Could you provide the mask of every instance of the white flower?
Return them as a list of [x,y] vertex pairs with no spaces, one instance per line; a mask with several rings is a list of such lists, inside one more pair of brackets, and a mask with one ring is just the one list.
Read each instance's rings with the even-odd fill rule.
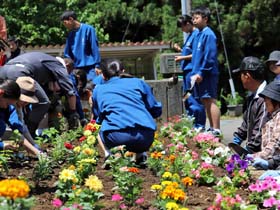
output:
[[275,197],[273,196],[277,194],[277,190],[270,190],[269,192],[268,190],[268,195],[269,193],[270,197]]
[[210,157],[206,157],[204,161],[209,164],[213,163],[212,162],[212,158]]

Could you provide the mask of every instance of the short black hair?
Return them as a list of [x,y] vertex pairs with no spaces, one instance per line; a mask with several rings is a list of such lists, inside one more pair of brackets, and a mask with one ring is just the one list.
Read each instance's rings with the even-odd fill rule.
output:
[[124,69],[124,67],[120,60],[116,59],[109,59],[101,62],[100,67],[105,78],[108,79],[109,79],[115,76],[119,76],[121,74]]
[[193,25],[192,18],[191,16],[187,15],[184,15],[180,16],[177,20],[177,27],[179,27],[179,28],[183,26],[184,25],[186,25],[186,23],[189,23]]
[[69,20],[70,17],[74,19],[75,20],[77,20],[77,16],[75,12],[74,11],[66,10],[68,11],[64,11],[62,15],[61,14],[60,19],[61,21],[68,20]]
[[206,17],[208,18],[208,22],[210,22],[210,19],[211,13],[209,8],[204,6],[199,6],[192,10],[191,14],[193,15],[197,14],[195,15],[200,15],[204,18]]
[[4,98],[18,100],[20,96],[21,93],[19,85],[14,81],[12,80],[5,80],[1,78],[0,79],[0,89],[4,90],[4,94],[3,95]]

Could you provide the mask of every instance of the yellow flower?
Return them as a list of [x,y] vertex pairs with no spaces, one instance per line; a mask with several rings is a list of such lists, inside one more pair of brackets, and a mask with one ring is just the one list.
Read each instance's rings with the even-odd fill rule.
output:
[[163,172],[165,173],[161,176],[164,178],[169,179],[167,178],[172,178],[172,173],[168,172]]
[[79,195],[82,191],[82,189],[79,189],[75,192],[76,196],[80,196]]
[[179,174],[175,173],[174,172],[173,177],[175,180],[179,180],[180,178]]
[[93,155],[94,154],[94,150],[89,148],[86,148],[81,152],[89,156]]
[[81,149],[81,147],[80,146],[76,146],[73,150],[74,152],[79,153]]
[[169,181],[162,181],[161,184],[162,186],[166,186],[171,184],[173,182]]
[[28,185],[25,181],[21,180],[13,179],[7,179],[0,181],[0,196],[7,197],[12,198],[10,199],[23,198],[27,197],[30,191],[30,189]]
[[162,190],[162,186],[157,184],[151,186],[151,190],[157,190],[155,191],[159,190]]
[[96,137],[93,135],[89,135],[91,136],[88,136],[86,140],[89,145],[94,145],[96,142]]
[[179,208],[178,204],[177,204],[174,202],[168,202],[165,207],[166,207],[166,210],[179,210]]
[[70,165],[68,169],[71,170],[75,170],[76,167],[74,165]]
[[179,210],[190,210],[188,208],[182,207],[184,208],[179,208]]
[[90,175],[85,181],[85,186],[89,187],[92,190],[96,192],[101,191],[103,189],[103,185],[101,181],[99,180],[97,176],[93,175]]
[[156,133],[155,131],[154,135],[154,139],[158,139],[158,135],[159,136],[157,131]]
[[90,130],[85,130],[83,133],[83,135],[87,137],[93,134],[92,133]]
[[96,160],[92,158],[85,158],[87,159],[83,159],[77,162],[80,164],[87,163],[89,163],[96,164]]
[[60,172],[59,179],[63,181],[64,182],[68,181],[69,180],[73,181],[75,184],[78,180],[77,178],[74,170],[66,169],[62,169],[64,170]]

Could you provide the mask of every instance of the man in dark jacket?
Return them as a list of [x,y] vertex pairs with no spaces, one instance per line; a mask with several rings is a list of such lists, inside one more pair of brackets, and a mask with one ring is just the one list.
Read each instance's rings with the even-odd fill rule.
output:
[[46,92],[58,92],[58,91],[62,94],[67,96],[70,112],[68,117],[69,127],[72,128],[76,127],[78,123],[79,117],[76,111],[76,99],[74,87],[69,77],[66,69],[61,62],[54,57],[50,55],[44,53],[38,52],[29,52],[18,56],[8,62],[5,66],[1,67],[0,72],[0,78],[7,79],[15,80],[21,76],[29,76],[37,82],[36,87],[35,95],[39,100],[39,104],[32,104],[32,109],[25,116],[27,117],[26,122],[29,130],[31,134],[34,134],[37,128],[39,123],[47,112],[50,104],[49,99]]
[[233,70],[233,73],[238,73],[242,82],[244,88],[252,93],[248,96],[247,104],[247,108],[243,115],[243,120],[242,124],[238,129],[233,135],[233,143],[240,145],[243,141],[247,140],[245,149],[250,153],[254,153],[261,150],[261,129],[267,120],[267,114],[265,106],[264,99],[259,97],[259,93],[263,90],[266,84],[264,73],[265,70],[263,65],[258,58],[250,56],[243,59],[241,63],[240,68]]

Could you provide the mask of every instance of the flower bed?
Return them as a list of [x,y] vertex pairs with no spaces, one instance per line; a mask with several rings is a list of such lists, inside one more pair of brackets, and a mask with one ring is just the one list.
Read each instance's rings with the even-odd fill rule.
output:
[[[49,157],[41,157],[37,160],[31,160],[18,163],[9,159],[5,162],[9,169],[7,175],[3,170],[1,174],[3,178],[17,178],[26,180],[31,190],[26,199],[34,199],[33,210],[66,209],[150,209],[179,209],[183,210],[190,209],[252,209],[271,208],[277,209],[279,205],[279,192],[280,188],[273,178],[261,182],[254,180],[248,167],[250,160],[242,159],[236,155],[232,155],[231,151],[219,143],[218,139],[207,133],[198,134],[191,130],[192,119],[178,117],[173,121],[162,126],[157,134],[156,139],[148,154],[147,168],[138,168],[134,161],[133,153],[128,152],[122,147],[112,151],[115,155],[110,161],[111,168],[107,171],[101,168],[104,158],[99,152],[96,137],[99,127],[93,122],[88,124],[84,129],[73,132],[65,132],[58,135],[54,131],[50,136],[55,136],[51,143],[46,141]],[[2,204],[8,197],[4,194],[0,194]],[[6,156],[1,156],[2,161]]]

